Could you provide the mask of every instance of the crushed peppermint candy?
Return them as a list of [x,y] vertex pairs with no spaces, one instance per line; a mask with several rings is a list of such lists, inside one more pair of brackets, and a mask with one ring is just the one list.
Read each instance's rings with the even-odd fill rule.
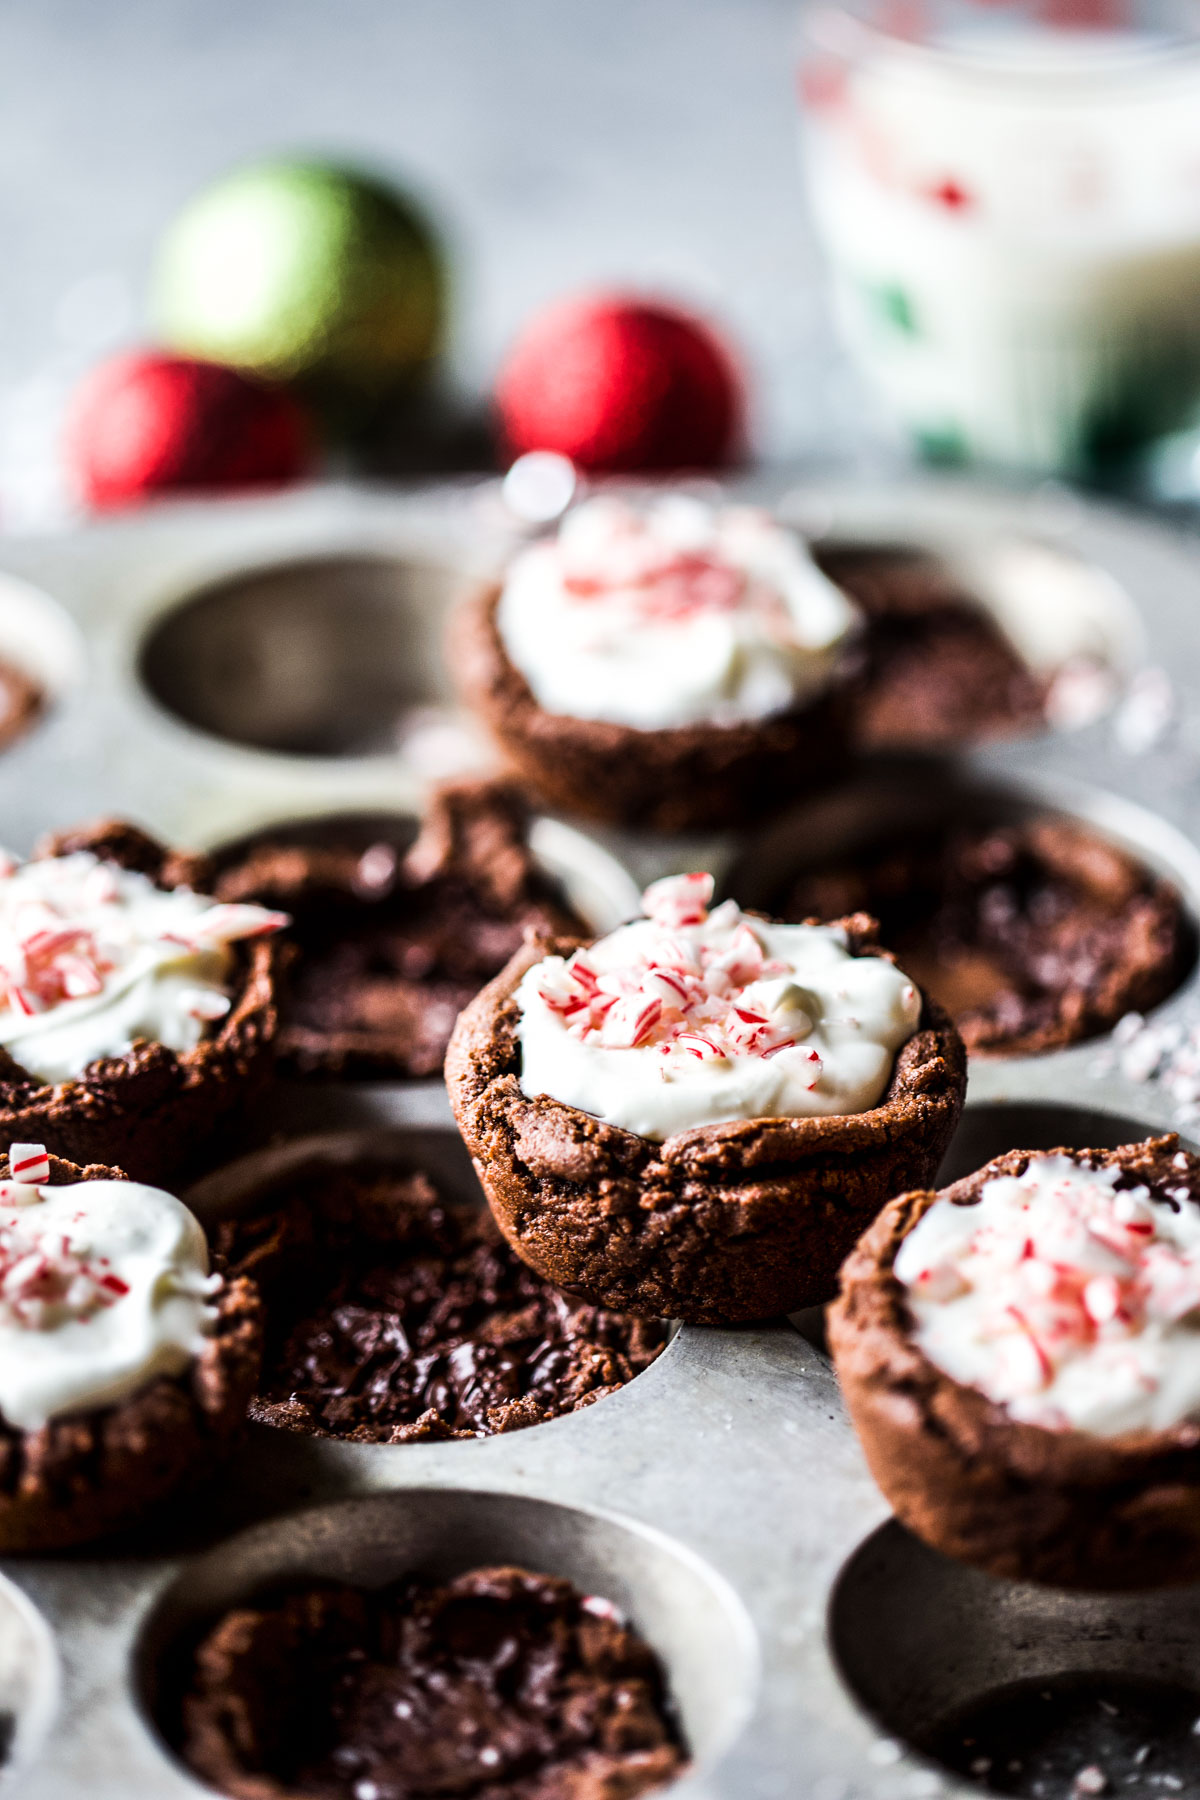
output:
[[580,1602],[580,1609],[596,1617],[617,1624],[624,1624],[624,1616],[614,1603],[600,1595],[587,1595]]
[[[89,1257],[73,1252],[69,1238],[57,1229],[41,1230],[31,1217],[9,1222],[0,1217],[0,1323],[38,1330],[52,1329],[70,1319],[87,1320],[101,1307],[111,1305],[129,1291],[128,1283],[114,1271],[107,1257]],[[8,1152],[10,1179],[0,1183],[0,1205],[26,1207],[41,1202],[40,1184],[49,1182],[50,1162],[44,1145],[11,1143]]]
[[[700,1061],[724,1061],[735,1057],[768,1056],[797,1046],[813,1027],[788,962],[767,957],[757,936],[731,900],[709,913],[714,883],[711,874],[698,872],[657,880],[642,895],[646,916],[660,931],[647,939],[638,956],[622,969],[598,970],[582,949],[568,959],[546,958],[537,992],[546,1006],[561,1017],[571,1036],[611,1048],[653,1046],[666,1056],[688,1056]],[[725,923],[735,928],[726,940],[692,942],[680,935],[684,927]],[[810,1046],[805,1051],[814,1088],[823,1068],[821,1056]]]
[[710,506],[696,497],[676,494],[640,506],[609,496],[592,497],[566,513],[556,534],[542,538],[518,554],[510,568],[495,616],[506,650],[544,708],[574,716],[609,719],[644,728],[707,720],[758,718],[787,707],[826,684],[858,615],[846,595],[822,574],[799,539],[758,508]]
[[1159,1195],[1126,1180],[1119,1168],[1096,1168],[1062,1155],[1033,1156],[1023,1175],[995,1177],[984,1184],[977,1203],[936,1200],[901,1245],[893,1270],[906,1289],[918,1345],[943,1372],[985,1394],[1019,1420],[1053,1429],[1077,1428],[1108,1435],[1128,1430],[1159,1430],[1200,1413],[1200,1206],[1183,1180]]
[[1129,1082],[1159,1084],[1172,1103],[1174,1123],[1182,1128],[1200,1126],[1200,1021],[1179,1018],[1147,1019],[1141,1013],[1129,1012],[1119,1020],[1105,1043],[1092,1058],[1090,1072],[1098,1077],[1116,1073]]
[[226,1015],[232,1003],[225,989],[233,944],[276,932],[289,923],[287,915],[250,904],[221,903],[183,888],[160,889],[147,877],[81,851],[22,863],[6,856],[0,871],[0,1042],[23,1068],[46,1082],[72,1078],[98,1057],[123,1055],[139,1035],[178,1051],[192,1048],[208,1024]]
[[50,1170],[49,1157],[44,1145],[38,1144],[13,1143],[9,1145],[8,1156],[11,1183],[37,1185],[49,1180]]
[[101,1308],[113,1305],[129,1291],[128,1283],[115,1272],[106,1256],[88,1257],[73,1251],[68,1237],[58,1230],[40,1230],[28,1214],[13,1222],[0,1218],[0,1324],[41,1331],[53,1329],[68,1321],[87,1321]]
[[653,882],[643,896],[645,916],[566,958],[550,955],[534,966],[521,983],[522,1084],[526,1093],[546,1093],[653,1139],[685,1126],[728,1119],[859,1112],[879,1099],[897,1050],[917,1026],[922,1000],[914,983],[885,958],[853,955],[839,926],[781,925],[747,915],[730,899],[712,908],[713,878],[703,871]]
[[1073,1787],[1077,1793],[1092,1796],[1101,1794],[1108,1788],[1108,1779],[1103,1770],[1094,1764],[1081,1768],[1074,1777]]
[[200,1353],[217,1318],[213,1300],[221,1285],[221,1276],[210,1274],[204,1233],[195,1217],[172,1194],[128,1180],[104,1178],[47,1184],[11,1180],[0,1185],[0,1414],[14,1429],[34,1431],[56,1416],[115,1404],[156,1376],[182,1373],[191,1358]]

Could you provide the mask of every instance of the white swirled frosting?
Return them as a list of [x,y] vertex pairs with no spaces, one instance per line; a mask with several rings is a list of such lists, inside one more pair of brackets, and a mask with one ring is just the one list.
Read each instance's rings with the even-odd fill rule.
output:
[[906,1287],[918,1345],[940,1370],[1003,1406],[1014,1419],[1053,1429],[1076,1428],[1101,1435],[1160,1429],[1200,1415],[1200,1207],[1182,1181],[1162,1199],[1143,1186],[1117,1188],[1119,1170],[1088,1168],[1065,1156],[1032,1157],[1025,1174],[986,1181],[975,1205],[936,1200],[901,1245],[893,1272]]
[[228,1012],[233,941],[274,931],[288,922],[285,915],[250,905],[224,905],[185,888],[161,890],[149,878],[81,852],[20,863],[0,852],[0,1043],[25,1070],[47,1084],[76,1078],[96,1059],[123,1056],[138,1038],[160,1043],[179,1053],[195,1048],[208,1024]]
[[567,515],[556,537],[538,542],[513,559],[499,604],[496,621],[507,653],[543,710],[648,729],[758,719],[790,708],[825,686],[858,615],[848,598],[819,571],[798,538],[755,509],[714,507],[676,495],[641,508],[607,497],[586,502]]
[[0,1412],[12,1427],[30,1431],[63,1414],[115,1404],[160,1375],[178,1375],[201,1349],[216,1312],[210,1300],[221,1278],[209,1275],[205,1237],[197,1221],[179,1201],[165,1191],[125,1181],[101,1180],[52,1186],[0,1181]]
[[570,957],[547,957],[527,971],[518,988],[521,1089],[527,1096],[546,1095],[656,1142],[691,1127],[739,1119],[840,1115],[860,1112],[878,1103],[890,1078],[896,1052],[918,1026],[922,997],[907,976],[883,958],[852,955],[840,927],[773,924],[743,913],[729,900],[709,912],[712,877],[696,874],[656,882],[644,895],[647,916],[622,927]]

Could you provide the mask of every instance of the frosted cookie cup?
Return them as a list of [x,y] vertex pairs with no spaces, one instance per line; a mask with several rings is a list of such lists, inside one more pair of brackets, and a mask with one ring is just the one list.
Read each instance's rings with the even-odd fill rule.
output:
[[734,1323],[824,1302],[834,1291],[838,1267],[863,1227],[914,1170],[935,1171],[958,1121],[965,1090],[965,1055],[954,1028],[875,944],[873,922],[861,915],[828,925],[781,926],[741,912],[731,901],[709,912],[711,877],[698,875],[657,882],[645,895],[648,916],[586,946],[573,939],[529,944],[461,1015],[445,1065],[452,1107],[497,1221],[518,1254],[547,1279],[615,1309],[700,1323]]
[[81,1168],[48,1155],[41,1145],[13,1145],[0,1160],[0,1548],[5,1554],[58,1550],[95,1539],[143,1517],[191,1479],[206,1475],[240,1430],[255,1387],[261,1350],[260,1307],[253,1282],[210,1275],[203,1231],[181,1202],[162,1190],[129,1182],[119,1171],[99,1166]]
[[465,699],[486,723],[518,775],[548,806],[606,821],[669,832],[730,826],[769,813],[836,775],[846,751],[844,662],[859,617],[853,603],[816,568],[798,538],[755,509],[712,507],[675,495],[640,509],[614,499],[592,499],[568,515],[557,536],[537,542],[516,557],[504,581],[483,588],[461,608],[452,625],[450,662]]
[[33,1139],[72,1161],[113,1164],[144,1180],[162,1180],[193,1157],[219,1127],[231,1124],[269,1079],[276,1026],[275,983],[278,951],[272,939],[287,917],[256,907],[223,906],[203,894],[211,874],[205,860],[167,849],[132,825],[110,820],[51,837],[28,864],[7,856],[0,867],[0,1141]]
[[933,1547],[999,1576],[1111,1591],[1200,1578],[1200,1164],[1168,1136],[1110,1150],[1013,1151],[944,1190],[904,1193],[889,1204],[845,1264],[840,1298],[829,1313],[829,1334],[839,1379],[873,1474],[902,1523]]

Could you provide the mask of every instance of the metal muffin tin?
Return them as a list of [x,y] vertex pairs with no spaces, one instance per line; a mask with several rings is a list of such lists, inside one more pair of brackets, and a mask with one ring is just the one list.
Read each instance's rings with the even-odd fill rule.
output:
[[[175,1761],[161,1734],[177,1652],[203,1619],[258,1587],[305,1570],[381,1583],[413,1564],[444,1571],[507,1558],[563,1574],[623,1606],[662,1655],[696,1763],[672,1792],[698,1800],[921,1800],[973,1789],[907,1750],[904,1740],[963,1702],[1022,1677],[1098,1668],[1192,1680],[1200,1651],[1200,1593],[1076,1597],[990,1581],[929,1553],[888,1520],[848,1425],[813,1315],[752,1330],[681,1329],[655,1365],[619,1394],[579,1413],[508,1437],[450,1444],[355,1445],[257,1428],[215,1487],[99,1553],[11,1562],[0,1580],[0,1709],[15,1717],[7,1789],[30,1800],[177,1800],[209,1792]],[[478,754],[478,741],[453,711],[438,652],[443,612],[462,581],[495,565],[511,539],[490,484],[400,495],[328,486],[266,501],[171,508],[45,540],[7,540],[0,549],[0,652],[39,671],[55,693],[49,717],[0,759],[0,840],[24,852],[43,831],[114,811],[174,841],[213,848],[271,821],[356,810],[416,815],[427,780]],[[1200,919],[1199,551],[1175,533],[1048,489],[1029,497],[918,481],[886,488],[757,487],[752,494],[815,533],[881,542],[918,541],[984,564],[997,542],[1034,537],[1101,571],[1108,649],[1118,667],[1148,656],[1171,672],[1179,713],[1169,740],[1138,757],[1122,751],[1111,715],[1083,730],[982,749],[960,760],[954,782],[1082,818],[1171,875]],[[937,801],[933,764],[882,772],[751,838],[668,843],[539,823],[537,847],[601,929],[630,910],[638,883],[703,859],[748,902],[778,885],[808,845],[841,842],[895,814],[897,796]],[[1102,1041],[1041,1058],[973,1063],[967,1112],[946,1164],[956,1174],[1013,1145],[1112,1143],[1175,1125],[1179,1099],[1164,1084],[1123,1075]],[[284,1156],[345,1154],[359,1144],[427,1158],[455,1192],[478,1195],[439,1084],[281,1087],[260,1123],[263,1139],[285,1133]],[[194,1196],[200,1210],[237,1203],[247,1165],[211,1176]],[[1200,978],[1195,971],[1156,1016],[1200,1029]],[[348,639],[379,653],[347,659]]]

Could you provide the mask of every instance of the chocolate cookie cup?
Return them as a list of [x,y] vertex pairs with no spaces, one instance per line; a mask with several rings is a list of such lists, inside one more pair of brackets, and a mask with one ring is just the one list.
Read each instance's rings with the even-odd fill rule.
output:
[[1200,1199],[1200,1159],[1180,1151],[1174,1134],[1110,1150],[1012,1151],[939,1193],[920,1190],[899,1195],[886,1207],[844,1265],[840,1296],[828,1315],[829,1338],[841,1387],[872,1472],[901,1522],[932,1547],[997,1576],[1074,1588],[1114,1591],[1195,1581],[1200,1577],[1200,1423],[1189,1419],[1162,1429],[1105,1434],[1022,1421],[979,1389],[957,1381],[936,1365],[916,1342],[908,1291],[893,1271],[897,1254],[909,1234],[939,1198],[965,1207],[978,1203],[985,1183],[997,1177],[1021,1176],[1040,1158],[1061,1157],[1086,1170],[1113,1172],[1117,1184],[1145,1185],[1157,1199],[1185,1192]]
[[[253,1282],[236,1279],[224,1282],[214,1296],[215,1318],[201,1349],[178,1375],[156,1374],[113,1403],[63,1412],[35,1428],[18,1429],[0,1414],[0,1553],[58,1552],[139,1522],[188,1482],[205,1478],[243,1430],[247,1404],[257,1383],[262,1341],[261,1307]],[[120,1170],[94,1165],[82,1168],[48,1155],[42,1186],[127,1180]],[[0,1184],[10,1181],[9,1157],[0,1155]],[[37,1210],[28,1206],[19,1219]]]
[[1016,821],[977,822],[963,808],[933,825],[918,825],[870,841],[860,853],[813,866],[793,882],[779,910],[787,918],[869,911],[906,969],[948,1009],[972,1056],[1033,1056],[1106,1033],[1129,1011],[1147,1012],[1174,992],[1195,960],[1195,931],[1175,886],[1109,839],[1066,817],[1041,812]]
[[734,826],[780,809],[802,792],[832,781],[845,762],[848,710],[842,682],[836,680],[802,704],[759,718],[725,723],[703,722],[649,730],[601,719],[584,719],[545,710],[508,656],[496,621],[502,586],[492,583],[466,599],[450,622],[449,663],[466,704],[484,721],[518,778],[547,807],[602,822],[670,833]]
[[867,619],[850,704],[851,731],[856,748],[866,752],[944,752],[977,742],[1044,732],[1049,681],[1035,674],[983,603],[936,555],[907,545],[843,545],[815,546],[815,563],[858,604]]
[[466,779],[435,789],[415,842],[404,841],[405,820],[347,815],[266,830],[223,856],[215,888],[220,900],[281,906],[290,916],[290,959],[280,981],[277,1056],[282,1069],[301,1078],[422,1079],[439,1074],[454,1021],[466,1002],[501,968],[528,930],[554,932],[580,930],[580,920],[530,850],[528,810],[512,783]]
[[[398,1443],[478,1438],[518,1430],[585,1408],[615,1392],[651,1365],[669,1341],[668,1325],[595,1309],[547,1285],[512,1253],[479,1196],[475,1205],[425,1170],[419,1151],[388,1156],[343,1139],[313,1140],[309,1160],[267,1173],[269,1152],[247,1160],[246,1171],[263,1162],[261,1185],[238,1194],[236,1213],[214,1221],[210,1236],[221,1268],[253,1278],[262,1296],[266,1319],[263,1375],[249,1412],[259,1424],[361,1442]],[[445,1142],[456,1150],[470,1179],[461,1145],[450,1135]]]
[[[857,1114],[742,1119],[685,1129],[656,1142],[544,1095],[528,1098],[521,1090],[516,991],[526,972],[547,954],[570,955],[579,940],[529,943],[460,1016],[445,1069],[452,1107],[497,1221],[514,1249],[543,1277],[614,1309],[705,1324],[730,1324],[769,1317],[823,1302],[835,1292],[837,1269],[867,1222],[915,1170],[936,1171],[960,1115],[966,1087],[965,1052],[951,1022],[933,1002],[923,1000],[917,1027],[898,1052],[880,1102]],[[862,915],[839,921],[852,957],[891,957],[876,944],[874,922]]]
[[318,1794],[332,1800],[453,1795],[469,1800],[632,1800],[682,1775],[688,1762],[662,1669],[653,1651],[607,1600],[578,1592],[567,1580],[510,1566],[473,1568],[448,1580],[413,1574],[375,1592],[325,1580],[258,1597],[218,1618],[194,1649],[182,1709],[182,1757],[202,1779],[243,1800],[287,1800]]
[[[57,1154],[76,1162],[98,1162],[119,1167],[138,1180],[160,1181],[179,1171],[208,1144],[217,1129],[231,1127],[270,1080],[277,1020],[275,986],[280,951],[270,937],[252,936],[233,945],[233,971],[228,1005],[193,1048],[178,1052],[140,1037],[125,1054],[95,1059],[75,1077],[59,1081],[40,1080],[0,1045],[0,1141],[27,1139],[45,1144]],[[86,851],[104,863],[148,878],[158,890],[211,890],[212,870],[205,858],[167,848],[132,824],[110,819],[47,837],[35,851],[34,863]]]

